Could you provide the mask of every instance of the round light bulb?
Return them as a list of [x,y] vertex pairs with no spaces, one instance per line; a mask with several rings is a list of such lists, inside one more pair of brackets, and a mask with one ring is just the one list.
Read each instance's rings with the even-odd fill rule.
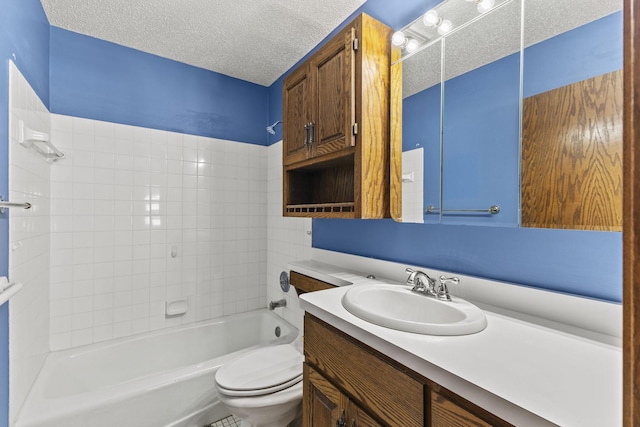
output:
[[443,36],[450,32],[453,28],[453,23],[449,20],[443,20],[439,26],[438,25],[437,31],[439,34]]
[[429,27],[437,25],[440,20],[440,18],[437,12],[438,11],[431,9],[433,10],[430,10],[426,13],[425,14],[423,18],[423,22],[425,26]]
[[410,53],[414,52],[418,49],[419,45],[419,42],[415,39],[408,39],[406,46],[406,49],[408,53]]
[[495,0],[480,0],[477,4],[477,8],[478,12],[482,14],[487,12],[493,8],[495,4]]
[[396,46],[402,46],[404,45],[406,41],[406,37],[402,31],[397,31],[393,34],[392,39],[392,44]]

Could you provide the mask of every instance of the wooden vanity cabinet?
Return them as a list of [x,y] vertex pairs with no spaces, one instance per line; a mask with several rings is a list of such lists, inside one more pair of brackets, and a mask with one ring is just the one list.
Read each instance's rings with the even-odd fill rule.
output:
[[[318,410],[318,399],[323,400],[316,390],[321,379],[333,386],[340,394],[329,400],[341,405],[332,412],[341,414],[343,410],[348,414],[346,425],[351,426],[352,411],[347,411],[350,405],[357,405],[371,419],[382,425],[413,427],[424,425],[424,385],[401,370],[360,346],[348,336],[340,333],[325,323],[307,314],[305,318],[305,336],[304,340],[306,364],[315,371],[306,370],[312,375],[304,378],[305,383],[304,390],[314,393],[303,395],[303,416],[309,427],[316,426],[315,414]],[[331,390],[326,387],[320,390]]]
[[321,281],[294,271],[290,271],[290,284],[295,288],[298,295],[303,293],[316,291],[334,288],[335,286],[331,284]]
[[430,418],[431,426],[444,427],[464,427],[468,426],[483,427],[490,427],[494,425],[502,425],[499,420],[494,420],[494,424],[486,422],[467,410],[433,390],[429,390],[428,401],[430,405]]
[[304,349],[305,355],[303,405],[303,422],[305,427],[333,427],[337,426],[358,427],[374,426],[409,427],[419,426],[440,427],[459,427],[510,426],[512,425],[400,364],[394,360],[315,317],[306,313],[304,327]]
[[389,163],[390,151],[389,116],[390,44],[391,28],[362,13],[287,77],[283,83],[283,216],[361,218],[381,218],[389,216]]
[[304,384],[304,393],[308,400],[308,410],[305,414],[304,426],[322,427],[350,426],[357,427],[380,427],[384,426],[372,418],[345,395],[330,382],[309,365],[304,364],[304,375],[307,380]]

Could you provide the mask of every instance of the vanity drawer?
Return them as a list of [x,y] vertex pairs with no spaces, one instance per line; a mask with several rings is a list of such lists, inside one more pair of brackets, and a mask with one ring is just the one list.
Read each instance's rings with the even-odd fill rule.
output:
[[424,385],[390,363],[390,360],[384,360],[374,351],[311,315],[305,314],[304,337],[306,362],[319,371],[370,414],[387,425],[408,427],[415,426],[424,426]]

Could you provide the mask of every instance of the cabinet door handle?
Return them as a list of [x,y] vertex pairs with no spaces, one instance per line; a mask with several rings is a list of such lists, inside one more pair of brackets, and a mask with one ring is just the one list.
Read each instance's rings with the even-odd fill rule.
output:
[[343,408],[340,418],[336,421],[336,427],[346,427],[345,416],[345,412]]
[[310,131],[309,142],[310,145],[314,144],[315,140],[315,123],[313,122],[309,122],[309,127]]
[[309,124],[305,124],[304,127],[304,138],[303,143],[306,147],[309,143]]

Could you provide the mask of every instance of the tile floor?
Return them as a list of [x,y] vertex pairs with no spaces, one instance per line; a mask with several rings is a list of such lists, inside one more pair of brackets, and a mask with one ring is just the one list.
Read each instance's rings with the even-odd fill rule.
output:
[[237,418],[233,416],[229,416],[225,418],[224,418],[213,423],[206,427],[239,427],[240,425],[240,419]]

